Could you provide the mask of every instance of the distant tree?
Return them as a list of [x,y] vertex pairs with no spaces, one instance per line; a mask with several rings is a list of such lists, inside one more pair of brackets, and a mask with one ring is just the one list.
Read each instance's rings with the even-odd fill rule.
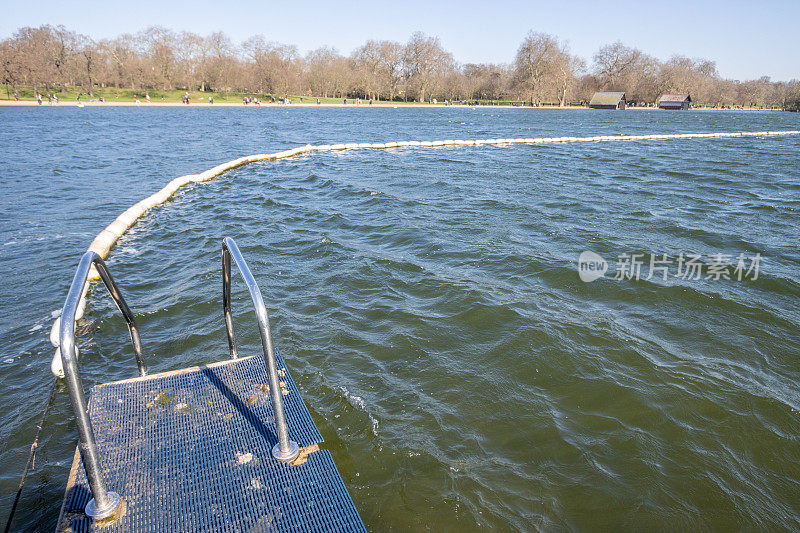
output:
[[560,85],[559,88],[559,105],[562,107],[566,105],[567,97],[571,92],[575,93],[579,75],[586,70],[585,61],[578,57],[566,53],[557,64]]
[[635,48],[627,47],[618,41],[601,47],[594,56],[594,71],[602,90],[625,91],[628,101],[641,102],[653,102],[657,96],[659,90],[657,82],[660,63],[654,58]]
[[714,86],[718,80],[715,63],[700,59],[692,59],[681,56],[674,56],[660,66],[658,77],[658,93],[690,93],[694,102],[714,103]]
[[616,90],[625,90],[621,85],[625,78],[633,72],[642,56],[642,52],[637,49],[628,47],[618,41],[611,44],[601,47],[593,57],[595,66],[595,73],[598,78],[605,88]]
[[368,40],[365,44],[357,48],[352,55],[353,66],[357,75],[356,91],[368,98],[375,98],[380,90],[383,67],[381,57],[381,46],[380,42],[373,40]]
[[202,67],[206,52],[204,40],[201,36],[193,33],[183,31],[175,37],[175,48],[174,52],[176,75],[174,88],[193,89],[203,88]]
[[379,54],[380,60],[382,77],[381,90],[386,97],[390,100],[394,100],[400,89],[404,74],[403,70],[405,54],[405,48],[402,44],[392,41],[381,41]]
[[339,90],[342,86],[342,82],[338,79],[341,75],[341,68],[337,68],[337,64],[341,57],[336,49],[329,47],[322,47],[308,53],[305,58],[306,66],[306,82],[311,92],[324,97],[335,97],[339,96]]
[[690,93],[694,102],[716,105],[745,105],[789,108],[796,105],[797,82],[774,82],[767,77],[743,81],[722,79],[712,60],[674,56],[663,63],[639,50],[617,42],[602,46],[593,57],[592,72],[586,73],[586,63],[570,53],[566,45],[552,35],[530,32],[519,46],[512,65],[482,63],[459,66],[438,39],[416,31],[405,45],[394,41],[367,41],[346,58],[333,48],[322,47],[300,58],[296,47],[269,41],[259,34],[238,45],[221,31],[205,36],[153,26],[135,34],[125,34],[98,42],[60,26],[47,26],[23,27],[0,41],[0,80],[7,85],[7,94],[19,87],[31,87],[34,92],[64,91],[68,85],[93,95],[97,86],[123,88],[241,91],[247,88],[258,93],[336,96],[355,95],[367,98],[404,98],[487,99],[519,98],[533,102],[558,101],[562,106],[571,100],[587,101],[596,90],[623,90],[630,101],[652,103],[664,92]]
[[776,108],[793,111],[800,111],[800,81],[796,80],[792,80],[788,82],[781,82],[773,83],[771,87],[770,104]]
[[600,84],[596,76],[589,74],[585,74],[576,81],[574,88],[574,95],[577,100],[584,103],[588,103],[595,92],[600,90]]
[[85,85],[82,84],[92,98],[94,95],[93,91],[94,83],[93,75],[96,69],[100,53],[96,43],[90,38],[81,34],[77,39],[76,47],[82,58],[82,63],[86,77],[86,81]]
[[409,87],[415,96],[422,102],[426,102],[426,96],[430,97],[441,77],[453,69],[453,56],[443,48],[438,37],[430,37],[418,31],[413,33],[406,46],[404,61],[407,80]]
[[236,57],[237,49],[229,37],[222,32],[214,32],[204,40],[205,50],[201,67],[203,74],[203,79],[208,81],[212,90],[229,92],[232,88],[232,78],[239,64]]
[[793,80],[788,83],[784,93],[783,102],[783,108],[789,111],[797,112],[800,111],[800,81],[796,80]]
[[266,41],[263,35],[257,35],[246,40],[242,47],[249,64],[250,79],[249,87],[258,92],[267,93],[287,93],[292,85],[296,85],[299,71],[297,48],[293,46],[289,46],[278,43]]
[[16,92],[18,84],[21,78],[21,66],[18,59],[18,53],[16,48],[17,42],[11,39],[6,39],[0,43],[0,74],[2,81],[6,86],[7,97],[10,98],[9,85],[12,92]]
[[563,105],[567,90],[574,79],[576,71],[580,68],[580,63],[575,61],[564,44],[552,35],[531,31],[527,35],[518,49],[515,57],[513,81],[517,94],[534,104],[538,104],[548,98],[557,99]]
[[476,99],[489,99],[494,100],[502,98],[509,88],[512,74],[506,65],[486,64],[466,64],[462,70],[463,82],[467,90],[466,97]]
[[167,90],[175,86],[179,75],[178,61],[176,52],[179,48],[178,37],[173,31],[157,26],[146,29],[137,36],[142,47],[144,67],[147,78],[146,84],[150,87]]
[[369,98],[377,98],[381,96],[392,100],[399,89],[399,85],[403,79],[403,72],[405,48],[399,43],[391,41],[380,41],[370,40],[355,50],[352,55],[352,64],[357,76],[357,90]]
[[51,26],[42,26],[37,28],[25,27],[19,29],[12,38],[16,42],[14,46],[15,56],[19,62],[19,70],[23,83],[32,86],[34,93],[38,93],[42,85],[49,94],[49,87],[59,81],[59,66],[64,68],[64,64],[58,63],[59,51],[59,42],[55,35]]
[[85,41],[89,37],[83,36],[79,36],[73,32],[68,30],[63,25],[59,25],[54,27],[47,27],[52,35],[52,39],[49,46],[50,58],[54,66],[57,77],[55,83],[59,85],[62,93],[69,80],[68,72],[77,47],[79,40]]
[[441,81],[441,90],[443,98],[451,102],[464,99],[468,96],[467,79],[459,69],[452,69],[449,73],[445,74]]
[[124,34],[114,39],[101,41],[98,46],[105,56],[106,70],[110,79],[109,83],[113,85],[117,88],[126,87],[135,88],[135,78],[134,74],[138,58],[133,42],[133,36],[129,34]]

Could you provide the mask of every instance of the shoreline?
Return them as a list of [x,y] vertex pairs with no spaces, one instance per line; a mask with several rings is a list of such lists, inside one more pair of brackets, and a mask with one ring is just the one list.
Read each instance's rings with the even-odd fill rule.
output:
[[[194,102],[187,104],[176,102],[153,101],[149,103],[145,102],[138,103],[134,102],[107,101],[105,102],[83,102],[85,107],[211,107],[278,108],[305,107],[326,108],[336,107],[349,108],[465,108],[473,107],[488,108],[537,109],[589,109],[584,106],[543,106],[539,107],[502,105],[482,105],[478,106],[411,103],[391,103],[385,102],[369,104],[319,103],[309,102],[285,104],[279,103],[244,104],[240,101],[234,102]],[[57,104],[44,102],[40,106],[36,100],[0,100],[0,106],[13,107],[77,107],[77,101],[62,101]]]
[[[454,105],[411,103],[389,103],[385,102],[369,104],[317,103],[313,102],[284,104],[279,103],[244,104],[240,102],[216,102],[212,104],[207,102],[198,102],[187,104],[176,102],[155,101],[150,103],[144,102],[83,102],[84,107],[207,107],[280,108],[305,107],[318,108],[429,108],[443,108],[464,109],[468,108],[493,109],[548,110],[585,110],[592,109],[587,106],[541,106],[537,107],[504,105]],[[62,101],[56,104],[45,102],[40,105],[36,100],[0,100],[0,107],[78,107],[77,101]],[[758,111],[781,112],[785,110],[777,109],[743,108],[739,109],[696,108],[685,111]],[[624,111],[630,110],[639,111],[645,110],[666,111],[655,107],[627,107]]]

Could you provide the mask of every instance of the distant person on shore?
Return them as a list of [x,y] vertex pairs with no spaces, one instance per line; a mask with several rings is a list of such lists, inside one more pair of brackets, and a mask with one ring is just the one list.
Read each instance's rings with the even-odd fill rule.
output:
[[347,103],[347,99],[345,97],[344,101],[344,105],[348,104]]
[[140,104],[140,100],[139,100],[138,96],[134,95],[134,101],[136,104]]
[[81,94],[78,94],[77,97],[77,102],[80,103],[81,103]]
[[19,101],[18,93],[16,91],[13,93],[15,101]]
[[[54,101],[56,105],[57,103],[58,105],[59,101],[58,95],[53,95]],[[101,98],[102,102],[103,101],[105,100]]]
[[320,99],[318,97],[316,100],[317,105],[321,104],[320,103]]
[[209,96],[209,104],[213,104],[214,103],[213,96]]
[[151,98],[150,100],[149,92],[146,92],[146,99],[148,103],[151,103]]
[[38,105],[42,105],[42,96],[38,93],[37,92],[36,96],[38,103]]

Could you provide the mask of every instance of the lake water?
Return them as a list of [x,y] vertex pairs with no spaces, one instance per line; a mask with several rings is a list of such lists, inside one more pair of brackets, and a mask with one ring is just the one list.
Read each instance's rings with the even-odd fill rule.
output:
[[[153,373],[227,358],[221,302],[220,238],[235,237],[259,282],[272,315],[273,334],[369,530],[444,531],[561,529],[800,529],[800,248],[800,136],[516,146],[427,148],[321,153],[242,167],[208,183],[188,187],[144,217],[111,251],[108,262],[138,320],[145,352]],[[51,381],[49,327],[62,304],[79,258],[97,233],[128,207],[173,179],[248,154],[271,152],[311,143],[800,129],[800,114],[759,112],[562,111],[513,109],[0,108],[0,401],[0,521],[5,522]],[[34,469],[26,485],[14,526],[22,531],[54,528],[77,438],[66,389],[61,385],[45,423]],[[137,374],[124,323],[101,286],[91,290],[79,362],[86,386]],[[241,354],[261,349],[251,304],[237,273],[232,291]],[[605,277],[586,284],[578,276],[578,256],[590,249],[610,264]],[[679,275],[679,256],[701,255],[702,277]],[[732,260],[727,279],[712,276],[717,253]],[[640,277],[626,270],[625,254],[644,254]],[[648,279],[650,255],[673,262]],[[740,253],[750,272],[735,269]]]

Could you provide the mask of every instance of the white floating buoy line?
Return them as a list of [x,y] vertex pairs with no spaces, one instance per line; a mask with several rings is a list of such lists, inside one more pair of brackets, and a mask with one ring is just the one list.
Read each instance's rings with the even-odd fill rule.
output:
[[[181,188],[191,183],[205,182],[237,167],[256,162],[283,159],[312,152],[369,149],[387,149],[421,147],[466,146],[528,144],[550,144],[576,142],[630,141],[705,138],[756,137],[791,135],[800,135],[800,129],[779,131],[696,133],[575,137],[523,138],[460,140],[416,141],[403,141],[380,143],[346,143],[303,146],[270,154],[258,154],[242,157],[216,166],[201,173],[182,176],[174,179],[159,191],[135,204],[122,213],[93,240],[88,250],[96,253],[105,260],[112,246],[149,210],[164,203]],[[55,322],[50,334],[50,340],[56,349],[51,365],[52,373],[58,377],[64,377],[59,347],[60,316]],[[87,282],[79,304],[76,319],[83,317],[86,301]],[[88,276],[91,281],[100,278],[93,265]]]

